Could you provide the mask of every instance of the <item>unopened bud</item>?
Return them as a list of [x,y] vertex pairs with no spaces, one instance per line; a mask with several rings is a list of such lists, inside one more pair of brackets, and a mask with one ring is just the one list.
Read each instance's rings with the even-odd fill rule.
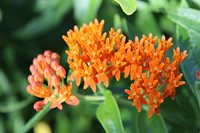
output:
[[36,102],[33,106],[33,108],[37,111],[38,111],[42,110],[45,104],[45,102],[43,101],[40,101]]
[[61,86],[60,85],[60,80],[59,76],[55,75],[53,75],[51,81],[52,81],[52,85],[55,87]]
[[34,75],[34,81],[37,82],[38,81],[39,82],[43,82],[44,79],[42,75],[41,74],[38,74]]
[[52,51],[50,50],[45,50],[44,52],[44,56],[47,57],[51,57],[52,53]]
[[52,67],[54,71],[55,70],[56,72],[56,70],[59,65],[59,64],[57,60],[53,60],[51,63],[51,69]]
[[50,68],[45,68],[44,73],[44,77],[49,80],[50,80],[53,75],[53,70]]
[[55,52],[53,52],[51,56],[51,58],[57,60],[57,62],[60,58],[59,54]]
[[61,66],[59,66],[61,65],[57,66],[56,70],[56,74],[62,78],[65,78],[66,74],[66,73],[65,69]]
[[34,76],[33,75],[29,75],[28,77],[28,81],[30,84],[34,82]]
[[34,95],[34,91],[32,90],[32,86],[29,84],[26,88],[27,92],[32,95]]
[[39,54],[37,57],[38,61],[43,61],[45,57],[43,56],[45,55]]

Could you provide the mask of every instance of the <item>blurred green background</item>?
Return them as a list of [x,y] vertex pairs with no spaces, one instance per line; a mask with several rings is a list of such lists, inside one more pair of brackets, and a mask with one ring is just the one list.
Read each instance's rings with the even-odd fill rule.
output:
[[[65,53],[67,46],[61,38],[69,29],[73,29],[74,24],[80,26],[84,23],[88,23],[96,18],[105,20],[105,31],[109,31],[110,27],[121,28],[123,32],[129,39],[133,39],[136,35],[140,37],[143,34],[153,33],[153,35],[161,37],[163,34],[167,37],[174,37],[175,46],[180,46],[182,50],[185,49],[189,50],[191,55],[182,68],[187,84],[177,90],[177,94],[174,101],[168,98],[165,101],[160,110],[161,115],[154,120],[148,120],[146,116],[146,112],[138,113],[128,100],[126,101],[127,96],[123,90],[130,87],[130,81],[123,79],[118,82],[112,79],[109,87],[117,98],[120,96],[124,98],[118,98],[117,102],[119,106],[124,127],[126,133],[142,133],[153,132],[152,125],[155,129],[162,121],[168,132],[173,133],[198,133],[200,130],[200,112],[198,102],[199,95],[194,92],[196,80],[195,73],[199,68],[200,60],[198,59],[200,50],[198,42],[200,42],[198,31],[200,28],[200,15],[199,11],[200,7],[200,2],[197,0],[137,0],[137,8],[136,12],[129,16],[124,13],[118,3],[113,0],[1,0],[0,3],[0,133],[16,133],[36,112],[32,107],[34,103],[38,99],[31,96],[26,92],[27,80],[27,76],[30,74],[29,67],[34,57],[48,49],[57,52],[61,55],[61,64],[68,69],[68,66],[66,61],[67,57]],[[105,132],[101,124],[97,119],[95,114],[99,103],[82,99],[80,105],[76,107],[72,107],[65,104],[63,110],[54,109],[49,112],[41,121],[40,125],[31,130],[30,132],[40,133],[37,128],[41,131],[45,127],[44,123],[49,128],[49,132],[62,133],[100,133]],[[183,14],[177,14],[172,11],[180,7],[187,8],[192,8],[196,11],[193,18],[190,16],[191,23],[180,23],[187,22],[184,18],[189,19],[189,15],[183,18]],[[78,93],[93,95],[89,89],[84,92],[80,89]],[[191,28],[190,25],[195,25],[196,27]],[[185,13],[185,9],[180,12]],[[48,133],[48,128],[44,131]]]

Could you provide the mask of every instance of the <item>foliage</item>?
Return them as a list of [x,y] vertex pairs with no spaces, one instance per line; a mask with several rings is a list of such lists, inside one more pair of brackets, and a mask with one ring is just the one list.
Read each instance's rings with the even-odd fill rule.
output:
[[[167,132],[171,133],[184,132],[182,133],[200,132],[200,84],[196,74],[200,67],[200,61],[199,57],[200,49],[200,2],[197,0],[137,0],[46,0],[22,1],[10,0],[1,0],[0,5],[0,95],[0,132],[5,133],[10,132],[14,133],[26,131],[35,132],[36,127],[42,122],[46,123],[50,128],[52,132],[60,133],[65,132],[75,133],[80,132],[121,132],[130,133]],[[176,90],[176,95],[174,101],[167,98],[161,106],[159,115],[155,114],[150,118],[147,117],[147,107],[142,105],[142,112],[138,112],[131,102],[127,100],[127,94],[125,94],[124,89],[129,88],[131,83],[128,79],[121,78],[118,82],[113,77],[110,81],[108,90],[102,89],[100,85],[101,91],[94,93],[89,89],[83,90],[83,83],[78,87],[73,82],[73,94],[79,98],[80,104],[74,107],[64,104],[62,110],[57,109],[49,110],[48,106],[39,112],[34,111],[33,106],[34,102],[39,100],[39,98],[34,98],[27,93],[26,86],[28,85],[27,78],[30,73],[29,67],[35,57],[47,49],[54,51],[60,54],[61,58],[60,62],[68,71],[67,56],[65,52],[68,48],[62,38],[68,30],[73,29],[74,25],[80,26],[84,23],[88,24],[89,22],[94,20],[94,18],[105,19],[105,31],[109,31],[111,27],[120,28],[127,38],[132,40],[137,36],[141,37],[143,34],[147,35],[152,32],[154,36],[160,37],[165,34],[166,38],[173,37],[173,42],[175,47],[179,46],[181,50],[188,50],[188,57],[181,63],[181,71],[183,74],[183,79],[187,83]],[[167,53],[171,58],[173,53]]]

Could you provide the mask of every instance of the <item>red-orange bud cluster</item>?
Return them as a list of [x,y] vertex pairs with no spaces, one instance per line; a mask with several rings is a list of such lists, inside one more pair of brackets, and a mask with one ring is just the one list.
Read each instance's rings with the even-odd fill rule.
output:
[[61,82],[62,79],[66,77],[66,73],[65,69],[61,66],[59,62],[60,56],[56,53],[49,50],[45,50],[44,54],[39,54],[36,59],[34,57],[33,63],[30,67],[31,75],[28,76],[28,82],[31,83],[27,86],[27,90],[30,94],[40,98],[43,98],[44,100],[36,102],[34,105],[34,109],[37,111],[41,110],[45,104],[49,103],[47,102],[52,102],[51,108],[53,108],[57,107],[62,110],[62,102],[66,102],[67,104],[72,103],[74,103],[70,105],[77,105],[80,101],[71,93],[72,85],[70,82],[67,86]]

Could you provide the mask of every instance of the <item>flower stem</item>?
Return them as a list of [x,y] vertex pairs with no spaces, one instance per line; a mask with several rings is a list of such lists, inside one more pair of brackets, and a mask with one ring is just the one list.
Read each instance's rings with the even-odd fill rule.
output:
[[88,101],[101,101],[105,100],[105,97],[103,96],[86,96],[79,94],[77,94],[78,97]]
[[106,90],[104,86],[100,83],[98,84],[97,85],[97,86],[102,94],[104,94],[104,93]]
[[50,109],[51,103],[47,103],[49,104],[45,105],[45,107],[40,111],[33,116],[24,126],[25,127],[23,127],[17,132],[20,133],[25,133],[29,131],[33,126],[35,126],[36,123],[42,118],[44,118],[42,117],[50,111]]

